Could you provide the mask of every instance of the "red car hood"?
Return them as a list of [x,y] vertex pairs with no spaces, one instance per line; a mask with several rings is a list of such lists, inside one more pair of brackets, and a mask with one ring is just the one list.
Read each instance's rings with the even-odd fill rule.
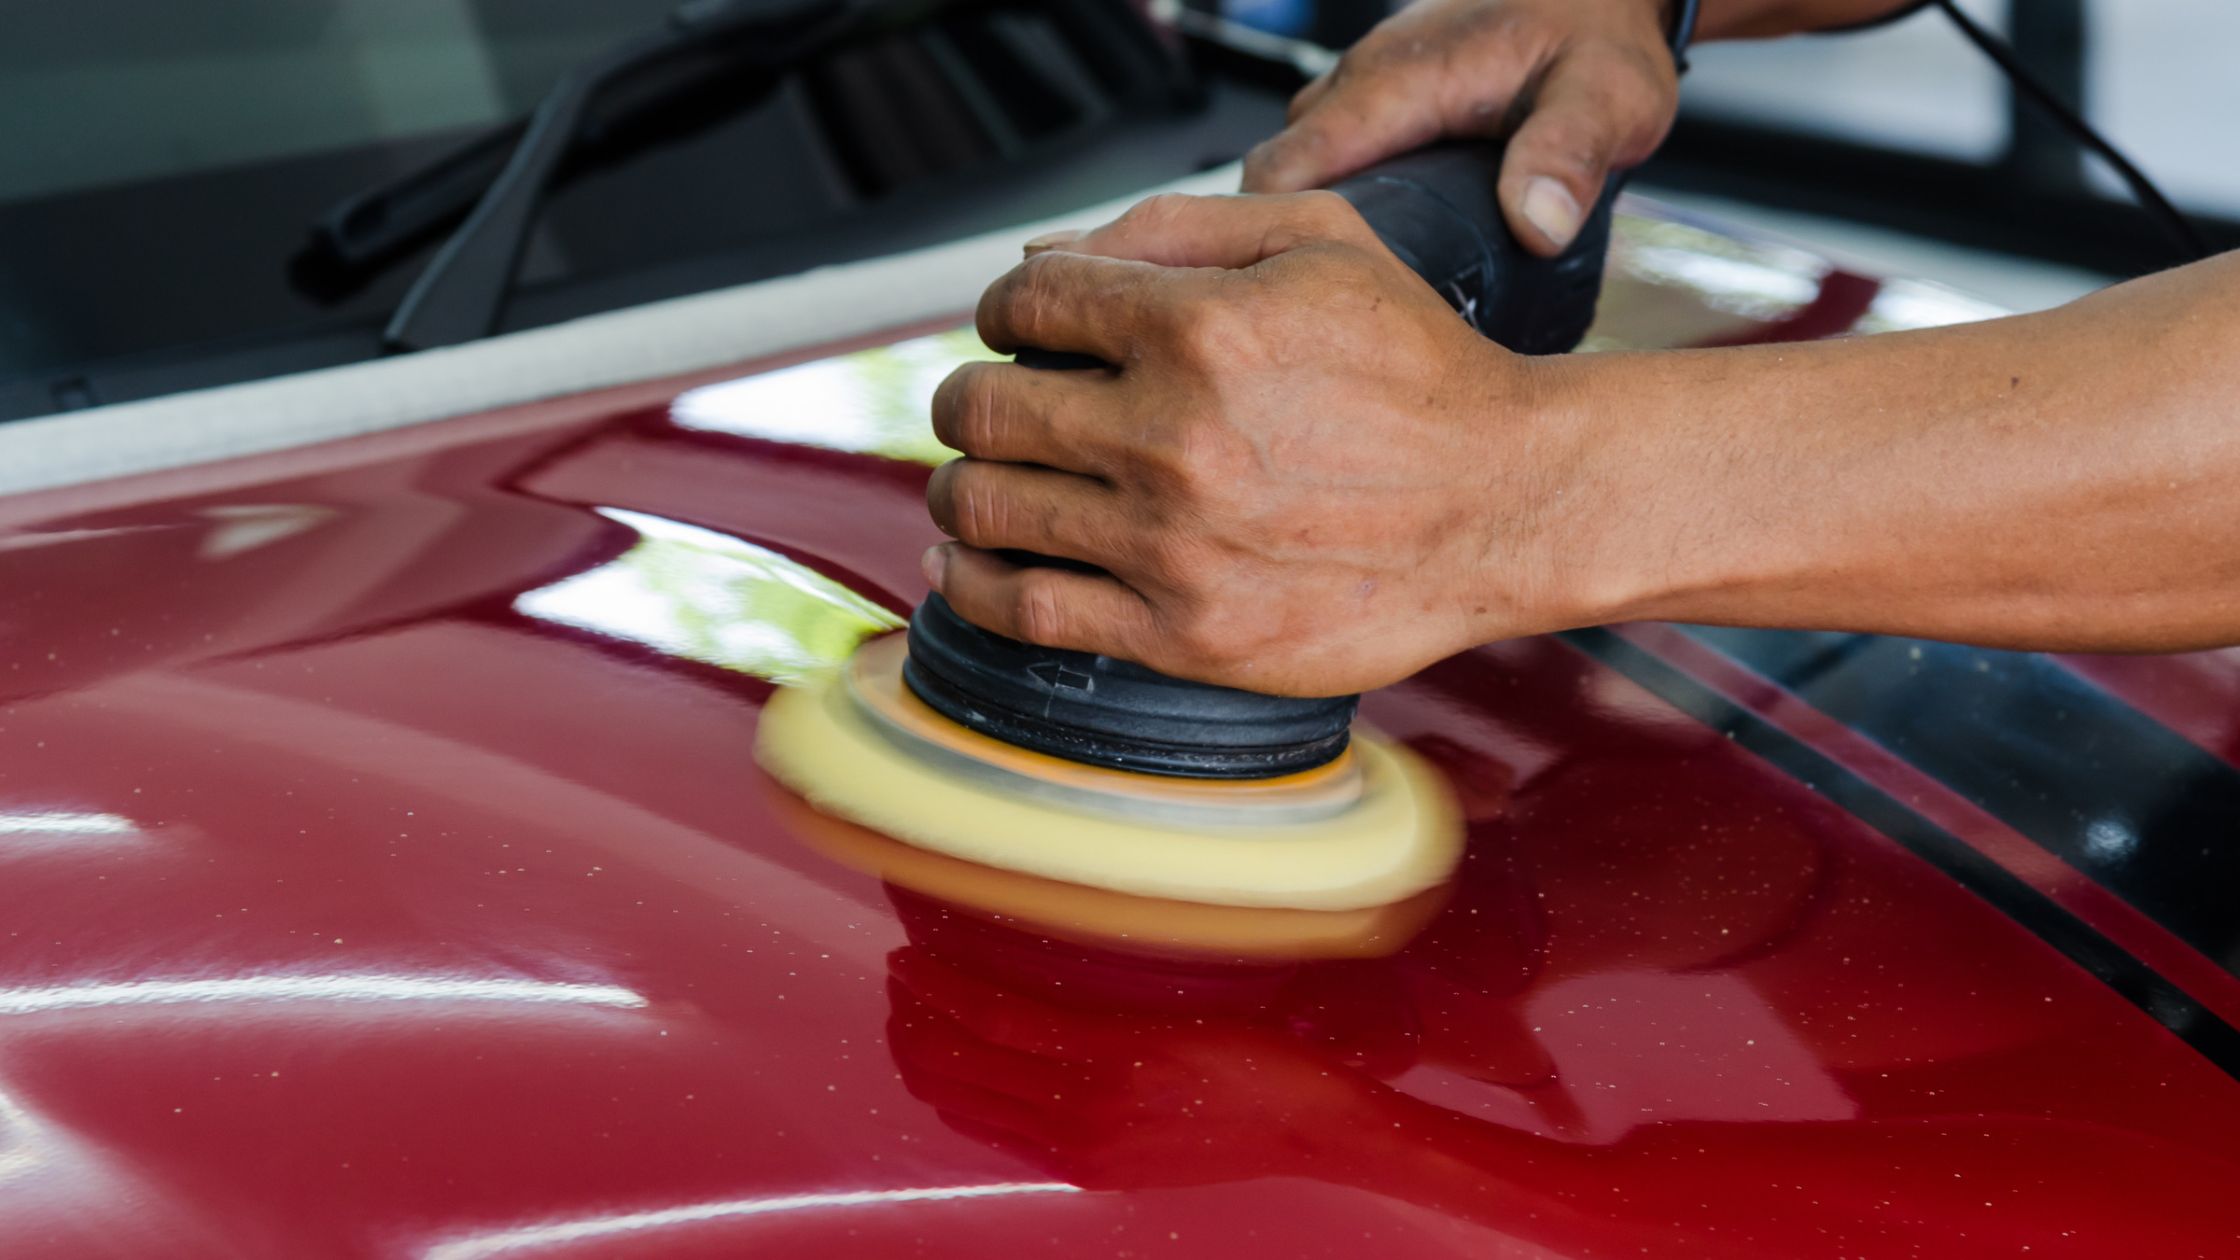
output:
[[[1470,856],[1435,917],[1384,957],[1218,963],[1068,944],[898,888],[824,855],[750,757],[761,703],[902,616],[922,594],[924,397],[970,337],[902,332],[896,345],[553,401],[313,448],[0,502],[0,1253],[11,1257],[804,1255],[2199,1256],[2240,1254],[2231,893],[2199,824],[2233,799],[2235,659],[2062,662],[1848,637],[1841,662],[1797,661],[1824,641],[1630,626],[1487,646],[1366,699],[1367,719],[1423,750],[1453,778],[1470,814]],[[1629,220],[1600,338],[1607,345],[1732,341],[1914,324],[1981,313],[1923,286],[1884,285],[1677,221]]]

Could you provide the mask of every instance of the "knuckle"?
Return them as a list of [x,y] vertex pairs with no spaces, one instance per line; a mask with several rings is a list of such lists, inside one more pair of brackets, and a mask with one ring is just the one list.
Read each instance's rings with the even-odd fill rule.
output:
[[1162,435],[1143,444],[1136,454],[1133,467],[1144,485],[1165,505],[1188,502],[1193,492],[1191,483],[1192,471],[1186,455],[1187,442]]
[[936,525],[944,532],[954,536],[954,514],[952,510],[953,493],[952,486],[956,461],[935,468],[928,481],[925,496],[929,514]]
[[1325,189],[1299,193],[1295,211],[1299,225],[1308,235],[1352,239],[1366,229],[1366,222],[1352,204],[1339,194]]
[[951,449],[960,450],[958,429],[961,410],[964,406],[971,364],[965,364],[951,371],[937,386],[930,405],[930,416],[936,439]]
[[1610,90],[1612,98],[1610,127],[1613,147],[1623,147],[1627,159],[1642,159],[1666,133],[1678,107],[1678,82],[1668,61],[1648,62],[1636,55],[1632,59],[1636,72],[1612,76]]
[[1175,591],[1188,591],[1199,585],[1198,558],[1195,548],[1180,530],[1161,528],[1148,531],[1138,536],[1133,545],[1138,558],[1150,579],[1162,588]]
[[1530,165],[1547,173],[1570,178],[1583,186],[1604,175],[1611,144],[1608,130],[1597,120],[1589,118],[1549,118],[1527,142],[1518,146],[1528,151]]
[[1042,327],[1051,308],[1068,255],[1054,250],[1037,254],[1018,265],[989,295],[997,300],[997,315],[1014,348],[1020,344],[1032,344],[1037,330]]
[[1248,286],[1223,284],[1220,288],[1197,295],[1193,300],[1174,303],[1164,313],[1165,330],[1178,357],[1189,366],[1205,370],[1233,360],[1250,326]]
[[1006,412],[1000,376],[990,366],[968,373],[960,388],[963,399],[957,421],[957,436],[961,444],[959,448],[969,455],[996,457],[1005,434]]
[[953,370],[937,388],[931,409],[936,438],[946,446],[969,455],[982,453],[985,448],[985,415],[992,402],[993,382],[987,364],[967,363]]
[[1001,496],[991,484],[985,467],[965,461],[956,461],[946,467],[954,470],[950,477],[950,507],[955,536],[964,543],[977,547],[1000,546],[1005,512]]
[[1553,18],[1541,11],[1528,9],[1505,9],[1486,21],[1472,33],[1489,45],[1538,50],[1560,42],[1566,36],[1566,30]]
[[1210,423],[1193,423],[1182,427],[1173,457],[1177,463],[1175,482],[1182,496],[1192,508],[1204,509],[1233,478],[1231,448],[1225,434]]
[[1199,608],[1179,617],[1169,631],[1168,638],[1173,652],[1197,671],[1218,673],[1227,671],[1241,662],[1244,655],[1233,638],[1223,632],[1221,616]]
[[1124,230],[1131,232],[1155,232],[1172,223],[1184,213],[1193,199],[1185,194],[1168,192],[1156,194],[1139,201],[1123,213],[1118,221]]
[[1380,24],[1346,50],[1332,70],[1333,85],[1359,86],[1374,81],[1423,57],[1425,53],[1425,40],[1389,25]]
[[[1161,520],[1176,522],[1201,521],[1225,516],[1247,472],[1236,442],[1219,425],[1207,422],[1187,422],[1175,427],[1145,459],[1146,478],[1160,504]],[[1176,563],[1177,574],[1199,574],[1204,567],[1186,542],[1175,542],[1164,558]]]
[[1059,586],[1046,575],[1030,570],[1022,574],[1011,597],[1011,619],[1017,638],[1047,646],[1058,646],[1065,629],[1065,614]]

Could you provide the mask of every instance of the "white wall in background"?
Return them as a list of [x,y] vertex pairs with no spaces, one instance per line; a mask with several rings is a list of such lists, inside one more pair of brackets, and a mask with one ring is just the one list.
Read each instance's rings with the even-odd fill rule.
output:
[[[1855,33],[1704,45],[1693,51],[1683,99],[1692,113],[1803,129],[1843,139],[1908,148],[1961,159],[1987,159],[2004,149],[2007,129],[2002,81],[1996,70],[1938,14],[1922,13],[1884,28]],[[2004,0],[1967,0],[1961,7],[1988,25],[2003,27]]]
[[[1936,12],[1923,12],[1887,28],[1856,34],[1705,46],[1697,50],[1684,98],[1691,113],[1792,127],[1821,134],[1966,159],[1988,159],[2003,150],[2006,137],[2004,86],[1996,70]],[[2240,216],[2240,19],[2240,0],[2092,0],[2087,9],[2090,45],[2086,106],[2093,121],[2179,201],[2192,208]],[[1964,0],[1962,8],[1993,29],[2003,29],[2007,0]],[[2113,193],[2121,186],[2102,170],[2101,183]]]
[[[2179,203],[2240,218],[2240,55],[2240,4],[2232,0],[2097,0],[2090,7],[2095,56],[2088,65],[2087,90],[2093,119]],[[2112,191],[2121,186],[2102,171],[2103,184]]]

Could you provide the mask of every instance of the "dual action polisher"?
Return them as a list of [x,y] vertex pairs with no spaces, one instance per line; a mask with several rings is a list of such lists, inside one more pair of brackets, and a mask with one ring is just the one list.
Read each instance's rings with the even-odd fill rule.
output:
[[[909,843],[975,863],[1117,892],[1218,905],[1350,911],[1397,902],[1443,881],[1459,855],[1460,825],[1442,780],[1408,751],[1355,724],[1358,697],[1300,698],[1264,695],[1168,677],[1126,660],[1023,643],[971,625],[934,593],[915,611],[906,634],[868,642],[836,676],[812,687],[782,691],[765,710],[757,751],[764,766],[813,804]],[[1491,142],[1446,143],[1390,160],[1334,185],[1387,246],[1483,334],[1522,354],[1570,351],[1592,322],[1609,237],[1614,181],[1564,255],[1546,260],[1525,252],[1510,235],[1494,195],[1502,149]],[[1053,370],[1096,365],[1094,360],[1024,350],[1020,362]]]

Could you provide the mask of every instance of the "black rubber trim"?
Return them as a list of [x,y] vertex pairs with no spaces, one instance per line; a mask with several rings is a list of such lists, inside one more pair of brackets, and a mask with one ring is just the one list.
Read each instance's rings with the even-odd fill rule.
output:
[[931,594],[911,616],[903,680],[923,702],[960,725],[1017,746],[1091,765],[1179,777],[1234,779],[1268,778],[1312,769],[1332,761],[1347,748],[1357,697],[1303,698],[1267,695],[1171,678],[1137,664],[1088,653],[1036,646],[1010,639],[964,621],[939,594]]
[[2240,1080],[2240,1033],[2181,989],[1973,847],[1816,750],[1659,657],[1603,628],[1563,631],[1557,638],[1628,678],[1800,782],[1925,861],[2041,939],[2189,1045],[2226,1074]]
[[2240,971],[2240,770],[2045,656],[1915,640],[1840,633],[1763,631],[1689,627],[1691,637],[1768,678],[1955,791],[2117,896],[2236,976]]

